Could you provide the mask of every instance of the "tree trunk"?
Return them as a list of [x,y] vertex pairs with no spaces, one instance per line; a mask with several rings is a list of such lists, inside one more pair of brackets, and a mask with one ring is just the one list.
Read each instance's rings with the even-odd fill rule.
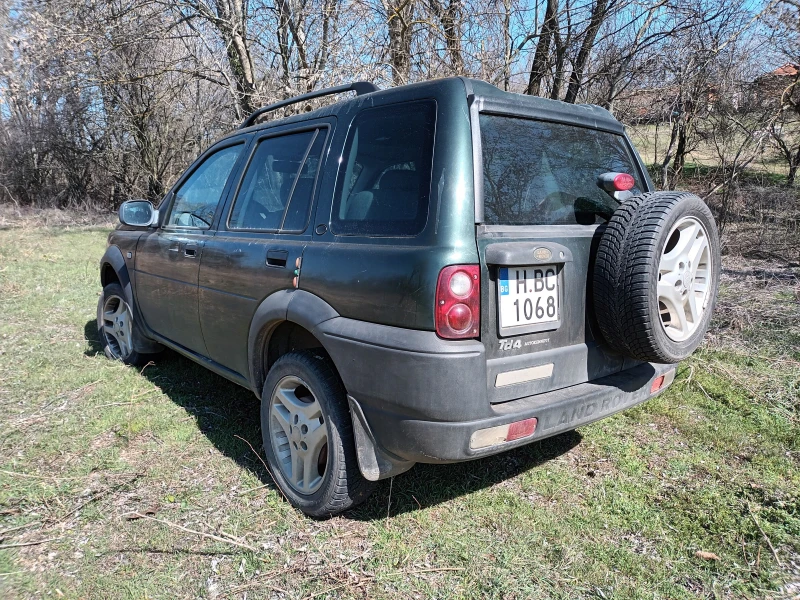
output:
[[674,189],[682,174],[683,169],[685,166],[685,159],[688,152],[687,146],[688,142],[688,136],[691,119],[682,115],[677,123],[677,144],[672,168],[673,172],[673,178],[670,188]]
[[550,98],[556,100],[560,99],[562,86],[564,79],[564,69],[566,49],[567,44],[563,43],[561,37],[559,30],[556,28],[553,32],[553,39],[555,47],[555,68],[553,80],[553,84],[551,89]]
[[670,141],[661,164],[662,180],[662,189],[666,190],[669,189],[670,180],[669,173],[669,168],[668,166],[673,155],[672,154],[678,135],[679,123],[673,123],[670,137]]
[[462,0],[449,0],[446,7],[438,0],[430,0],[430,5],[431,9],[441,24],[445,38],[445,42],[451,66],[452,74],[460,76],[463,72],[463,60],[461,46],[461,24]]
[[512,51],[510,25],[511,9],[511,0],[504,0],[503,27],[503,46],[504,50],[503,59],[503,90],[509,91],[511,73]]
[[590,23],[585,34],[577,57],[574,65],[565,99],[566,102],[575,103],[581,87],[585,68],[592,49],[594,45],[597,33],[606,16],[607,0],[597,0],[590,18]]
[[251,114],[257,107],[255,101],[256,88],[253,63],[246,33],[246,17],[242,10],[242,4],[235,0],[218,0],[216,4],[217,8],[217,18],[216,25],[225,43],[228,60],[235,83],[239,105],[242,114]]
[[549,59],[551,38],[558,25],[558,0],[547,0],[545,15],[539,38],[532,63],[528,85],[526,89],[526,94],[531,95],[540,95],[542,82],[547,72]]
[[393,85],[398,86],[408,83],[410,74],[412,33],[410,22],[413,11],[412,0],[382,0],[387,20],[389,38]]
[[789,170],[787,178],[787,185],[792,186],[795,184],[797,172],[800,165],[800,147],[798,147],[795,152],[793,157],[789,164]]

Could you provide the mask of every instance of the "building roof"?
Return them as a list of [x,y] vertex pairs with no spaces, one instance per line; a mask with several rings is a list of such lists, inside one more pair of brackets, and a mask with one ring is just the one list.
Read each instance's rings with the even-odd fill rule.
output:
[[792,63],[787,63],[768,74],[778,76],[797,76],[800,72],[800,65]]

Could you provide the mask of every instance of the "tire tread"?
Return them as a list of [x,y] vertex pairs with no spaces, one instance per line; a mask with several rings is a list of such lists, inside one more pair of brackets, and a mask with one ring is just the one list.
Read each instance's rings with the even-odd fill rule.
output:
[[[330,359],[323,351],[314,349],[290,352],[280,357],[273,365],[273,369],[291,361],[298,363],[315,374],[322,389],[315,389],[314,394],[325,395],[328,412],[325,417],[331,427],[336,427],[337,436],[329,435],[329,444],[335,439],[337,447],[334,451],[329,448],[329,456],[341,456],[336,472],[332,474],[331,484],[325,487],[327,493],[312,505],[293,503],[309,516],[320,518],[329,517],[347,510],[364,501],[374,489],[375,484],[365,479],[360,473],[353,434],[351,418],[346,400],[346,391],[337,372]],[[261,402],[268,402],[265,384],[265,392]],[[265,437],[265,450],[270,457],[266,447],[267,438]],[[291,494],[287,494],[287,498],[292,499]],[[266,426],[262,419],[262,428]]]
[[[642,361],[668,363],[677,362],[675,354],[659,342],[657,328],[662,327],[660,320],[654,318],[653,302],[658,300],[650,295],[654,266],[660,259],[659,242],[666,223],[675,210],[677,205],[690,199],[699,200],[695,195],[685,192],[650,192],[635,197],[622,204],[610,219],[598,247],[593,278],[594,302],[596,317],[602,336],[611,347],[623,354]],[[718,265],[718,238],[715,229],[708,234],[712,237],[714,259]],[[717,279],[712,272],[713,299],[716,295]],[[713,226],[713,217],[703,203],[709,221]],[[713,310],[713,300],[708,307]]]

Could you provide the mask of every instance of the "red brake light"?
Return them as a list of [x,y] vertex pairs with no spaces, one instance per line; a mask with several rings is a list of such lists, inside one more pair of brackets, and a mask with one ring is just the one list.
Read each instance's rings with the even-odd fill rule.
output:
[[635,185],[635,181],[633,177],[629,174],[625,173],[619,173],[614,176],[613,183],[614,189],[617,191],[626,191],[632,189]]
[[439,275],[437,284],[435,314],[436,332],[440,337],[448,339],[461,339],[478,337],[480,330],[480,265],[451,265],[442,269]]
[[612,192],[627,191],[635,187],[636,183],[634,177],[627,173],[615,172],[609,172],[599,175],[597,182],[598,186],[608,192]]

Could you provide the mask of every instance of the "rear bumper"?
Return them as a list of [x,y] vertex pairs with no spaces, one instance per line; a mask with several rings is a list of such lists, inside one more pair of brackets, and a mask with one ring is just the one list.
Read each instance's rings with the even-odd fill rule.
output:
[[[495,416],[467,421],[447,422],[408,418],[388,411],[362,408],[375,440],[386,450],[408,462],[443,463],[469,460],[498,453],[586,425],[641,403],[657,395],[673,382],[676,366],[644,363],[625,371],[593,381],[493,406]],[[531,436],[482,448],[471,448],[471,442],[474,432],[531,418],[537,418],[536,429]],[[660,390],[651,394],[652,383],[663,374],[665,378]]]
[[[408,330],[335,317],[319,324],[315,331],[333,360],[349,393],[360,465],[368,479],[378,479],[397,474],[417,462],[440,463],[464,461],[494,454],[585,425],[640,403],[652,397],[651,386],[659,376],[666,375],[662,390],[673,381],[675,365],[640,363],[626,370],[588,382],[497,404],[488,402],[487,365],[483,344],[475,340],[453,341],[442,340],[431,332]],[[472,436],[477,431],[531,418],[537,418],[536,432],[527,437],[482,448],[471,447]]]

